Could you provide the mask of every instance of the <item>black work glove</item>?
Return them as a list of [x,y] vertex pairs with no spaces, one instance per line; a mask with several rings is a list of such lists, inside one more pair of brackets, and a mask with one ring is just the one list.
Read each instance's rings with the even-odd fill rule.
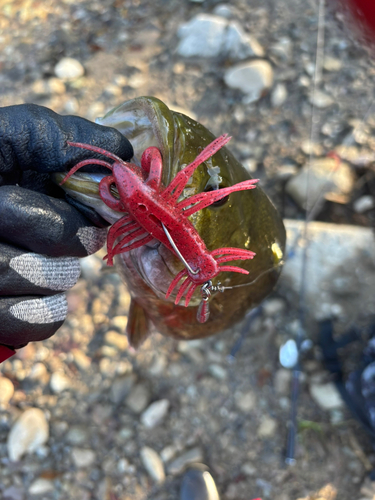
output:
[[63,191],[50,181],[50,173],[66,171],[83,159],[98,156],[89,151],[67,145],[67,140],[91,144],[110,151],[128,161],[133,155],[132,145],[117,130],[101,126],[76,116],[61,116],[44,107],[30,104],[0,108],[0,362],[10,356],[15,349],[25,346],[28,342],[46,339],[55,333],[62,324],[67,314],[67,304],[64,292],[75,284],[80,274],[79,258],[93,253],[103,246],[106,236],[105,222],[93,210],[80,206],[80,211],[65,200]]

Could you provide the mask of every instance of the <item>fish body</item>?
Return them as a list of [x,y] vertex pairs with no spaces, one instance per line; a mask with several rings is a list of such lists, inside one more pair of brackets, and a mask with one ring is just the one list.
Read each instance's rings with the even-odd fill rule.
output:
[[[141,246],[125,253],[119,253],[115,258],[116,269],[129,288],[132,298],[129,314],[128,331],[131,343],[136,346],[152,331],[152,324],[159,333],[181,339],[192,339],[205,337],[226,329],[242,318],[247,311],[259,303],[272,289],[280,273],[285,244],[285,230],[279,214],[263,191],[258,187],[249,191],[236,192],[189,216],[189,220],[210,253],[221,248],[233,247],[255,252],[256,256],[251,260],[241,261],[241,268],[246,271],[247,275],[230,272],[221,273],[212,280],[214,286],[220,281],[224,287],[234,287],[222,293],[215,292],[209,300],[210,316],[204,324],[197,321],[197,311],[202,299],[198,289],[192,296],[189,307],[174,304],[176,297],[165,298],[171,282],[183,269],[183,265],[166,243],[159,240],[152,240]],[[140,167],[142,153],[148,148],[154,146],[160,151],[162,159],[161,185],[168,186],[215,138],[205,127],[183,114],[172,111],[157,98],[142,97],[126,102],[96,121],[100,124],[115,127],[131,141],[135,152],[132,162]],[[234,157],[225,146],[198,166],[183,188],[178,199],[179,204],[201,193],[224,189],[249,180],[250,176],[246,170]],[[66,183],[63,188],[79,201],[95,208],[98,213],[111,223],[118,221],[124,214],[105,205],[99,195],[99,175],[76,173]]]

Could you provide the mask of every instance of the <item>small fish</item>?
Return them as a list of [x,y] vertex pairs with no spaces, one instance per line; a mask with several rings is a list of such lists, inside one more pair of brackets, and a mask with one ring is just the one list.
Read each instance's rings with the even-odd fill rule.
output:
[[[261,189],[257,187],[244,168],[224,146],[229,139],[225,136],[217,139],[203,126],[185,115],[172,111],[157,98],[141,97],[124,103],[96,122],[105,125],[115,127],[131,141],[135,153],[127,172],[110,153],[102,152],[116,162],[112,165],[105,160],[92,160],[112,170],[111,175],[76,173],[89,159],[74,167],[64,181],[63,187],[70,196],[91,207],[113,225],[108,236],[108,262],[114,260],[117,270],[128,286],[132,297],[127,331],[131,345],[137,347],[151,332],[153,324],[160,333],[181,339],[191,339],[205,337],[219,332],[240,320],[248,310],[260,302],[274,286],[281,269],[285,243],[285,230],[280,217],[273,205]],[[154,190],[143,203],[132,205],[130,193],[120,181],[121,175],[138,183],[151,184]],[[148,224],[137,211],[140,204],[150,211],[151,217]],[[199,257],[216,268],[204,274],[202,262]],[[152,204],[163,197],[171,202],[168,207]],[[241,266],[219,265],[235,259],[241,261]],[[197,286],[210,282],[210,287],[206,295]],[[163,231],[159,221],[169,223],[170,235]],[[186,258],[185,266],[175,252],[176,246]],[[73,143],[69,147],[94,147]],[[64,176],[59,174],[54,178],[60,183]],[[168,209],[178,219],[168,218]],[[178,304],[185,293],[185,304]],[[140,184],[140,192],[147,190]],[[185,277],[182,286],[176,286]],[[158,219],[152,224],[152,216]],[[176,245],[171,245],[170,236]]]

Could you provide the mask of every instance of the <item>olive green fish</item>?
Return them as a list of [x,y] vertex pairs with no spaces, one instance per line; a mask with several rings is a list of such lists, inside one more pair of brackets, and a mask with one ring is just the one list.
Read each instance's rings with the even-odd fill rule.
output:
[[[172,280],[184,267],[176,255],[156,239],[138,248],[115,256],[116,269],[128,287],[132,297],[127,332],[132,346],[138,346],[152,330],[152,325],[159,333],[180,339],[194,339],[209,336],[224,330],[243,318],[246,312],[261,302],[274,286],[280,273],[285,245],[285,230],[279,214],[265,193],[258,186],[250,191],[235,192],[188,217],[210,251],[223,247],[232,247],[254,251],[257,255],[251,260],[237,261],[236,265],[248,271],[247,275],[224,271],[211,281],[216,285],[220,282],[226,288],[224,292],[213,292],[209,302],[210,315],[206,323],[197,322],[197,311],[202,298],[199,288],[194,294],[188,307],[174,304],[175,296],[164,298]],[[124,103],[96,121],[102,125],[114,127],[130,140],[134,149],[133,163],[140,165],[140,159],[144,150],[155,145],[161,152],[163,162],[162,185],[167,186],[179,171],[195,160],[199,153],[216,138],[205,127],[187,116],[171,110],[161,101],[152,97],[140,97]],[[198,193],[228,187],[251,178],[246,170],[234,157],[227,148],[223,147],[197,168],[177,201],[181,201]],[[82,173],[74,173],[63,186],[67,193],[82,203],[92,207],[111,224],[125,215],[110,208],[101,200],[98,187],[103,175]],[[56,180],[60,181],[63,177],[58,174]],[[116,189],[112,188],[116,197]]]

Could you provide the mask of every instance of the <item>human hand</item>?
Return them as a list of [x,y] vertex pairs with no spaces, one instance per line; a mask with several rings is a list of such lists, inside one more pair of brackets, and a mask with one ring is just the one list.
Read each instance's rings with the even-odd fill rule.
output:
[[67,171],[79,161],[93,157],[92,152],[67,146],[67,141],[75,141],[94,145],[110,151],[128,161],[133,155],[132,145],[117,130],[101,126],[76,116],[61,116],[46,108],[30,104],[0,108],[0,363],[12,355],[15,349],[25,346],[28,342],[46,339],[55,333],[62,324],[67,314],[67,302],[64,292],[77,282],[80,272],[79,257],[90,255],[102,247],[106,237],[105,221],[89,208],[70,204],[65,201],[63,191],[50,180],[50,173]]

